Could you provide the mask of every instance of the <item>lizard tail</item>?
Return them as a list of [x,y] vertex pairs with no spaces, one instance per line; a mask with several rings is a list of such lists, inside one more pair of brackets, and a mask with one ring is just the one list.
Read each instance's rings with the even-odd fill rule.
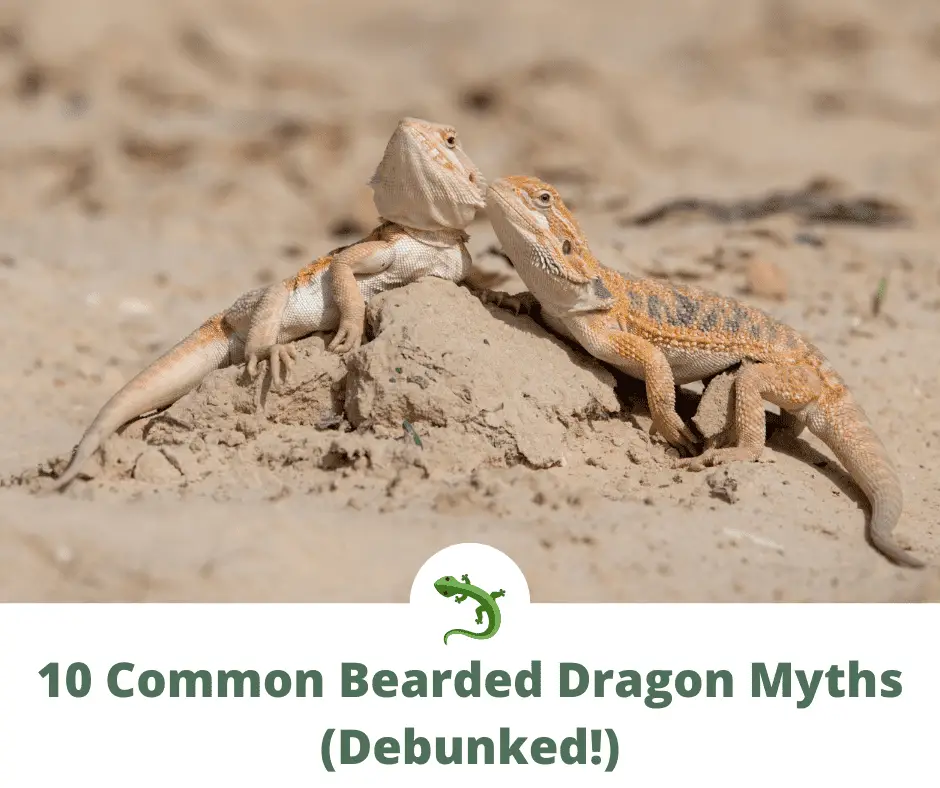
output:
[[463,629],[453,629],[444,634],[444,643],[446,646],[449,636],[457,634],[463,635],[475,639],[486,639],[492,636],[493,632],[488,632],[478,633]]
[[883,444],[874,431],[866,415],[847,390],[843,389],[837,394],[821,397],[816,414],[807,419],[808,428],[830,448],[868,498],[872,511],[869,529],[869,537],[874,547],[895,564],[920,569],[926,565],[924,561],[912,555],[894,541],[892,533],[901,515],[903,504],[903,493],[898,474]]
[[96,451],[108,437],[129,421],[145,413],[166,407],[194,388],[211,371],[230,365],[232,356],[230,339],[235,334],[223,321],[223,313],[218,313],[133,378],[106,403],[84,434],[67,467],[57,478],[52,487],[52,491],[61,491],[79,474],[83,465]]

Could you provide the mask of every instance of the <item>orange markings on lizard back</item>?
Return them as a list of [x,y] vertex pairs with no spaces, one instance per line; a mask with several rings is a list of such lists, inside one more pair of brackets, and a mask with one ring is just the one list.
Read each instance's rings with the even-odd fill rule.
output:
[[531,212],[542,216],[547,227],[541,227],[567,250],[565,263],[583,275],[600,277],[609,291],[617,297],[615,306],[606,316],[597,318],[629,326],[633,332],[648,339],[677,348],[706,348],[718,352],[745,351],[762,360],[808,358],[817,366],[825,362],[824,357],[801,338],[797,332],[759,309],[700,288],[647,279],[636,279],[602,265],[588,247],[583,231],[555,188],[536,177],[515,175],[500,179]]
[[236,333],[225,321],[225,311],[220,311],[209,318],[204,322],[197,336],[195,344],[202,345],[210,344],[222,338],[227,340]]
[[796,359],[811,355],[806,344],[796,331],[761,310],[700,288],[647,279],[632,279],[609,269],[599,268],[599,272],[609,290],[618,297],[617,304],[611,312],[611,317],[630,327],[636,333],[676,347],[706,347],[718,352],[745,351],[751,356],[764,360],[789,358]]

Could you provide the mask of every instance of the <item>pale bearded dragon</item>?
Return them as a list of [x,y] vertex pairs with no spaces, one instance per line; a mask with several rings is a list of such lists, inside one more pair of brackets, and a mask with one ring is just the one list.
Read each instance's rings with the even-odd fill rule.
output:
[[468,239],[465,229],[484,206],[485,179],[461,146],[455,127],[406,117],[399,122],[369,185],[382,223],[360,241],[332,251],[281,282],[244,293],[230,307],[214,315],[131,380],[106,403],[83,436],[68,465],[51,488],[60,491],[76,477],[84,464],[111,434],[133,419],[167,407],[198,385],[213,370],[245,362],[247,375],[255,380],[264,361],[268,363],[274,385],[288,382],[297,353],[291,342],[319,331],[337,330],[327,349],[342,354],[359,346],[364,331],[365,303],[377,294],[430,275],[461,283],[468,275],[472,261],[465,244]]

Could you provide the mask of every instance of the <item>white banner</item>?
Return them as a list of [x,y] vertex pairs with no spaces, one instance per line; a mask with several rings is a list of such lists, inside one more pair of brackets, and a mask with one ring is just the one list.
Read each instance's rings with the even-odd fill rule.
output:
[[[926,756],[936,736],[931,720],[940,699],[936,605],[802,605],[530,604],[526,580],[510,557],[485,545],[455,545],[430,558],[415,578],[410,604],[238,605],[0,605],[0,786],[15,788],[82,783],[104,786],[269,786],[472,785],[473,778],[506,773],[543,786],[596,784],[766,786],[903,784],[905,779],[933,780]],[[491,635],[483,639],[458,633],[444,637],[452,628]]]

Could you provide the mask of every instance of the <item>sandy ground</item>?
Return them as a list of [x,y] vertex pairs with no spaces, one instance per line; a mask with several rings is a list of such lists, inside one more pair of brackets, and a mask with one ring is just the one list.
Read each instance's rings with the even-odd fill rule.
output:
[[[898,540],[940,564],[940,497],[936,467],[940,442],[940,6],[933,0],[853,1],[475,0],[471,3],[172,0],[6,0],[0,7],[0,449],[0,598],[7,600],[405,601],[415,572],[433,551],[459,541],[484,541],[506,551],[526,573],[534,601],[915,601],[940,599],[939,572],[895,569],[867,546],[862,495],[819,441],[771,435],[764,461],[695,473],[671,471],[667,446],[652,438],[642,388],[569,347],[528,318],[485,307],[458,285],[426,280],[372,302],[369,341],[345,359],[326,353],[322,335],[302,341],[296,385],[267,395],[263,417],[239,368],[221,370],[159,417],[139,421],[111,440],[85,479],[57,497],[40,494],[103,403],[134,373],[243,291],[288,275],[307,260],[368,230],[376,219],[366,183],[399,116],[453,122],[486,177],[529,172],[553,181],[580,217],[601,260],[621,270],[691,282],[743,297],[806,332],[843,372],[897,462],[907,497]],[[477,278],[508,290],[521,289],[483,216],[470,230]],[[657,206],[689,197],[699,210],[656,211]],[[690,386],[682,407],[692,415],[698,389]],[[884,277],[888,285],[876,311],[872,301]]]

